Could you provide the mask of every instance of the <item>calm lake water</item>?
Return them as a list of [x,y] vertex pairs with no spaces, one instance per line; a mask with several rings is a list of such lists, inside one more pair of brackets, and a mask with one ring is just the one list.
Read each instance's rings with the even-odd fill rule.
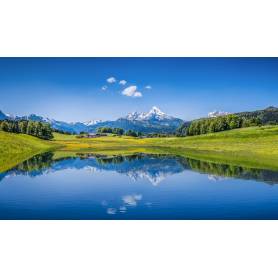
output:
[[46,153],[35,157],[0,175],[0,219],[278,219],[278,172],[210,163],[189,159],[170,156],[148,155],[140,154],[127,157],[117,157],[111,158],[82,155],[77,158],[69,158],[57,160],[53,160],[53,153]]

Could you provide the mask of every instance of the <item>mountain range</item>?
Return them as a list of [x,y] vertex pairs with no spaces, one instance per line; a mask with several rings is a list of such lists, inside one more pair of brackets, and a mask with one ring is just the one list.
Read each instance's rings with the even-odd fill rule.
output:
[[15,120],[27,120],[43,122],[50,124],[52,128],[63,131],[73,133],[88,132],[92,133],[97,131],[97,129],[101,127],[122,128],[127,131],[128,130],[134,130],[138,132],[149,133],[174,133],[179,126],[183,123],[183,120],[168,115],[161,111],[158,107],[154,106],[149,112],[145,112],[141,113],[136,112],[130,113],[126,116],[113,121],[109,121],[93,120],[85,122],[73,122],[69,123],[52,119],[47,118],[33,114],[31,114],[28,116],[13,116],[4,113],[0,110],[0,120],[8,119]]
[[[175,133],[178,128],[182,129],[186,128],[190,125],[191,121],[184,121],[178,118],[170,116],[160,110],[158,107],[154,106],[150,111],[141,113],[137,112],[130,113],[124,117],[109,121],[94,120],[83,122],[67,122],[51,119],[33,114],[26,116],[14,116],[3,113],[0,109],[0,120],[8,119],[13,120],[29,120],[49,123],[52,128],[66,132],[77,133],[84,132],[95,133],[100,127],[123,128],[125,131],[130,130],[134,130],[138,132],[149,133]],[[247,118],[257,117],[261,119],[262,124],[278,124],[278,108],[271,106],[264,109],[248,112],[233,113],[236,115]],[[232,113],[219,111],[215,111],[208,114],[208,118],[209,118],[227,115]]]

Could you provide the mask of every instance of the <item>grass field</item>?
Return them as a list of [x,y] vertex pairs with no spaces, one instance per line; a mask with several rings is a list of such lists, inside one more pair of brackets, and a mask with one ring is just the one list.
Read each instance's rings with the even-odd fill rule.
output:
[[165,138],[150,138],[142,139],[126,137],[103,137],[92,139],[78,139],[74,136],[62,135],[55,135],[55,141],[60,142],[63,146],[62,151],[78,152],[87,152],[108,155],[124,155],[143,152],[148,153],[166,153],[185,156],[208,161],[239,165],[249,167],[258,167],[268,169],[273,169],[278,170],[278,126],[264,126],[262,127],[254,127],[239,129],[217,133],[191,137],[177,138],[179,137]]
[[60,149],[55,156],[59,157],[76,155],[76,153],[87,153],[107,155],[126,155],[136,153],[149,153],[172,154],[208,161],[248,167],[267,169],[278,170],[278,126],[264,126],[239,129],[217,133],[191,137],[151,138],[146,138],[142,139],[123,136],[110,136],[91,139],[77,139],[76,136],[70,135],[55,134],[55,138],[51,142],[39,140],[39,139],[25,135],[19,135],[4,133],[0,133],[0,171],[19,162],[24,158],[29,157],[33,154],[55,148]]
[[17,134],[2,132],[0,130],[0,172],[7,170],[15,166],[19,163],[35,155],[49,150],[55,149],[59,146],[52,142],[43,140],[27,135],[21,134]]

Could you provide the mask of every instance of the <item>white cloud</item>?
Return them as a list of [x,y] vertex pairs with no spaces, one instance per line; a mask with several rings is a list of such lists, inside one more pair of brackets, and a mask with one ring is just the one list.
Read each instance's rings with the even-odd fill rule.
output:
[[137,206],[137,202],[141,200],[142,200],[142,195],[140,194],[135,194],[131,195],[126,195],[122,197],[123,202],[128,205],[131,206]]
[[148,85],[144,87],[146,88],[144,89],[150,90],[153,88],[149,85]]
[[108,87],[105,85],[104,87],[103,85],[101,89],[104,91],[106,91]]
[[107,82],[111,84],[116,82],[117,81],[115,77],[109,77],[107,80]]
[[122,91],[122,94],[129,97],[142,97],[142,93],[137,91],[137,86],[130,86],[128,87]]
[[130,96],[130,97],[134,95],[134,94],[137,90],[137,86],[130,86],[128,87],[122,91],[122,94],[126,96]]
[[124,86],[125,84],[126,86],[127,82],[126,80],[122,80],[118,82],[120,83],[119,84]]

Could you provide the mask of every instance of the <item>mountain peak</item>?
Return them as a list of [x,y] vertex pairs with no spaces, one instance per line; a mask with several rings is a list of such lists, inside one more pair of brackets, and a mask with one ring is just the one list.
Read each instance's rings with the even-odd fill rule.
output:
[[151,119],[162,120],[166,120],[173,119],[173,117],[169,116],[165,113],[160,110],[157,106],[153,106],[151,110],[147,113],[146,112],[145,117],[147,120]]
[[138,112],[129,113],[125,118],[125,119],[133,121],[145,121],[153,119],[156,120],[166,120],[173,119],[173,117],[169,116],[160,110],[157,106],[153,106],[149,112],[138,113]]
[[83,125],[89,126],[96,125],[94,124],[100,123],[103,121],[101,120],[90,120],[82,123],[85,124]]
[[155,113],[163,113],[164,114],[157,106],[153,106],[151,110],[150,111],[150,112]]
[[159,107],[153,106],[151,110],[146,114],[149,115],[156,115],[161,116],[165,116],[167,115],[158,108]]
[[132,120],[130,121],[134,120],[137,120],[140,116],[141,114],[136,111],[131,113],[129,113],[125,118],[128,120]]
[[208,115],[209,118],[213,118],[221,116],[225,116],[231,114],[228,112],[221,111],[215,110],[213,112],[209,112]]

